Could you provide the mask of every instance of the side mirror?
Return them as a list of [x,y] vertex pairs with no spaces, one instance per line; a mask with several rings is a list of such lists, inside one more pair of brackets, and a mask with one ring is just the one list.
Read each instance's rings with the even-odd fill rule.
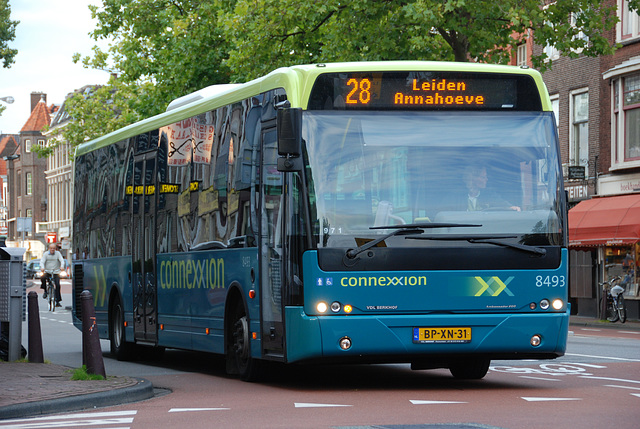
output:
[[301,146],[302,138],[301,134],[302,122],[302,109],[298,108],[284,108],[277,111],[277,129],[278,151],[279,155],[284,156],[291,156],[295,157],[301,155]]
[[302,123],[302,109],[298,108],[283,108],[278,110],[277,115],[277,133],[278,153],[281,157],[278,160],[278,171],[287,172],[298,171],[302,171],[302,137],[301,133]]

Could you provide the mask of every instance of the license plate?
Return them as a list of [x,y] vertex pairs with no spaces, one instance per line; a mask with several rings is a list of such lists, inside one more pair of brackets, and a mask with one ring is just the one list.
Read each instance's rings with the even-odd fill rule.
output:
[[467,343],[471,342],[471,337],[472,331],[470,327],[413,327],[413,343]]

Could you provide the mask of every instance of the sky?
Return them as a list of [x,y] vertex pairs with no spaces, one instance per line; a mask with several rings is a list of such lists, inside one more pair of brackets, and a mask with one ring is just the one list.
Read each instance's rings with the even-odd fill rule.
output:
[[[16,36],[13,42],[9,42],[9,47],[19,50],[10,69],[3,68],[0,61],[0,98],[11,96],[15,99],[13,104],[0,103],[7,108],[0,117],[0,134],[18,133],[30,116],[30,93],[35,92],[43,92],[47,94],[47,104],[62,104],[67,94],[86,85],[107,83],[109,76],[109,72],[85,69],[81,64],[73,64],[72,57],[75,52],[84,56],[92,54],[91,47],[97,43],[87,34],[97,26],[92,19],[88,8],[89,4],[101,5],[101,0],[9,0],[11,8],[11,19],[20,21],[16,28]],[[107,46],[102,42],[103,49]]]

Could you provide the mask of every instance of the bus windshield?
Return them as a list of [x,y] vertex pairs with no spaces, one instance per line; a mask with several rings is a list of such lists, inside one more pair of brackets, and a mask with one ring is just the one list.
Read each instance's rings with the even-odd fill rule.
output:
[[[303,135],[306,145],[306,171],[314,232],[319,247],[354,247],[360,239],[374,239],[404,225],[438,223],[473,225],[430,228],[424,233],[448,235],[508,237],[522,244],[541,245],[562,245],[562,210],[559,205],[561,184],[554,119],[551,112],[446,112],[378,111],[354,112],[306,111],[304,117]],[[427,240],[407,240],[399,234],[383,243],[388,247],[435,245]]]

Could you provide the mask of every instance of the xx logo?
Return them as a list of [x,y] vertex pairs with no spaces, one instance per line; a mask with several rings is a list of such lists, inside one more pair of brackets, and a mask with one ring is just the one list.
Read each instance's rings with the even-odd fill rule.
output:
[[513,276],[509,277],[503,282],[500,278],[496,276],[490,277],[488,281],[485,281],[482,277],[476,276],[475,278],[480,285],[480,289],[478,291],[475,295],[477,297],[485,295],[492,296],[494,297],[499,295],[503,292],[512,297],[515,295],[509,290],[507,286],[514,278]]

